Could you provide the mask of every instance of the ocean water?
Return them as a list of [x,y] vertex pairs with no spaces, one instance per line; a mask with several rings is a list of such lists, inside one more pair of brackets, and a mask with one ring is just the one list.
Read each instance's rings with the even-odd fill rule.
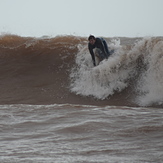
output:
[[0,128],[1,132],[0,137],[1,144],[0,145],[0,162],[7,163],[29,162],[34,163],[104,163],[161,163],[163,160],[163,120],[162,116],[163,112],[163,108],[157,108],[114,106],[107,106],[103,107],[88,105],[74,105],[66,104],[56,105],[58,104],[50,105],[24,105],[21,104],[17,105],[1,105],[0,108],[1,115],[0,122]]
[[162,75],[163,69],[162,63],[163,57],[163,42],[161,37],[139,38],[106,38],[110,49],[115,51],[108,59],[101,62],[98,66],[94,67],[87,47],[87,38],[72,36],[58,36],[53,38],[47,37],[36,38],[28,37],[22,37],[14,35],[1,35],[0,40],[0,110],[0,162],[5,163],[91,163],[163,163],[163,119],[163,79]]

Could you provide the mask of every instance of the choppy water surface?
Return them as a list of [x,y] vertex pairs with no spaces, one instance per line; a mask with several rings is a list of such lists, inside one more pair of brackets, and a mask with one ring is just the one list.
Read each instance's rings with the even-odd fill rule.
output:
[[107,106],[103,107],[80,105],[71,105],[67,104],[61,105],[0,105],[0,162],[5,163],[17,163],[22,162],[41,163],[43,162],[50,163],[54,162],[59,163],[84,163],[82,162],[91,163],[117,163],[121,162],[126,163],[159,163],[163,162],[163,108],[127,107]]

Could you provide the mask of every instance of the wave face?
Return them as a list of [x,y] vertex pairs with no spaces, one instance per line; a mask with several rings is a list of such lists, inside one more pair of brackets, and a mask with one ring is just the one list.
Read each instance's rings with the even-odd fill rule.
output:
[[74,63],[74,57],[78,50],[78,45],[83,42],[83,38],[69,36],[50,38],[45,37],[39,38],[31,38],[21,37],[13,35],[5,35],[0,38],[0,75],[0,91],[1,89],[0,102],[2,104],[6,104],[10,103],[15,104],[15,103],[34,104],[44,104],[73,102],[68,89],[69,84],[69,72],[71,68]]
[[0,37],[0,88],[1,92],[0,99],[0,104],[43,104],[66,103],[91,104],[98,105],[139,105],[144,106],[163,105],[163,80],[162,76],[163,68],[162,64],[163,56],[163,43],[162,38],[121,38],[117,39],[113,38],[110,39],[106,38],[108,42],[109,48],[114,50],[114,53],[108,58],[110,59],[104,61],[97,66],[93,68],[91,57],[87,48],[87,39],[82,37],[68,36],[58,36],[53,38],[45,37],[40,38],[22,37],[14,35],[5,35]]

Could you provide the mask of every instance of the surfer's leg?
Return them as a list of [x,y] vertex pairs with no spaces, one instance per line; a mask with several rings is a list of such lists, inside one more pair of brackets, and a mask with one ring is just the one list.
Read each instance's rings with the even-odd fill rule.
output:
[[98,49],[96,47],[94,50],[95,57],[96,65],[99,65],[100,61],[101,63],[101,58],[98,52]]
[[104,39],[103,44],[105,49],[106,55],[104,55],[108,58],[110,55],[110,54],[106,41]]
[[99,57],[100,61],[104,60],[106,57],[104,53],[103,55],[103,52],[98,48],[97,47],[95,52],[98,57]]

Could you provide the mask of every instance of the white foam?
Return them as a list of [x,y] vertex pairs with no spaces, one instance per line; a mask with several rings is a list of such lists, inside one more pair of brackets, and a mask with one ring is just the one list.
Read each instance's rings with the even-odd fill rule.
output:
[[85,47],[79,52],[76,58],[77,68],[75,71],[72,71],[71,76],[72,81],[71,88],[72,91],[85,96],[93,96],[99,99],[104,99],[113,94],[115,90],[120,91],[124,89],[127,85],[126,79],[130,76],[131,69],[120,68],[122,67],[121,61],[123,60],[122,51],[124,52],[121,46],[120,47],[120,43],[119,39],[117,44],[116,40],[114,45],[112,41],[112,47],[117,50],[116,51],[108,60],[104,60],[101,64],[95,67],[93,67],[92,60],[87,48]]
[[[118,91],[122,91],[124,88],[128,87],[130,79],[135,79],[134,90],[137,95],[135,102],[142,106],[151,105],[153,102],[158,104],[163,103],[163,70],[163,41],[153,38],[144,38],[131,47],[126,49],[126,46],[121,46],[119,40],[112,40],[108,47],[115,49],[115,53],[106,60],[102,61],[99,66],[93,67],[91,56],[88,51],[87,47],[81,47],[80,51],[76,57],[76,67],[72,70],[71,77],[71,91],[81,95],[88,96],[93,96],[98,99],[105,99],[111,95]],[[139,59],[142,61],[139,63]]]

